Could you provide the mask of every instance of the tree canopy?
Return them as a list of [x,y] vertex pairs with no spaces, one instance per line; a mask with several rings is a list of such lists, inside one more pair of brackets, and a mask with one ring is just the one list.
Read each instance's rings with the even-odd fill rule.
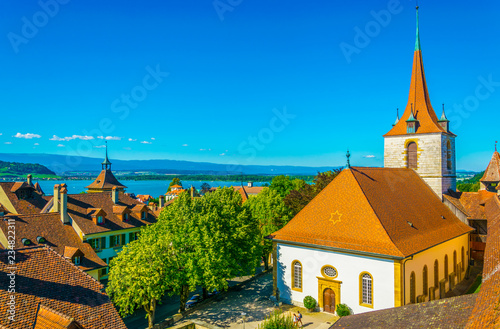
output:
[[171,191],[171,187],[175,185],[178,185],[182,187],[182,183],[180,179],[181,178],[175,177],[174,177],[170,183],[168,188],[167,192],[170,192]]

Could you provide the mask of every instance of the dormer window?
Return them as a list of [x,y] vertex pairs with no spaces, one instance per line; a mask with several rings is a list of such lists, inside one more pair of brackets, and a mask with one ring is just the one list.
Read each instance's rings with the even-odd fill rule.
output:
[[40,236],[38,236],[37,239],[37,243],[39,244],[43,244],[47,243],[47,241],[44,237]]
[[101,224],[100,225],[104,224],[104,217],[102,216],[97,216],[97,224]]
[[24,237],[21,241],[24,246],[28,246],[33,245],[33,242],[29,239],[25,238]]
[[80,265],[81,263],[81,256],[76,256],[74,257],[73,258],[73,263],[76,265]]
[[147,216],[147,212],[146,211],[142,211],[144,212],[141,212],[141,219],[145,220]]
[[128,221],[129,219],[129,214],[127,213],[126,212],[123,216],[124,221]]

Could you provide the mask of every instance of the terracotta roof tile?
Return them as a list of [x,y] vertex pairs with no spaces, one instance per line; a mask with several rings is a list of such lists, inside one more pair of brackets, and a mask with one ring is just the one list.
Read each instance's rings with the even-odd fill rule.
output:
[[472,312],[473,306],[477,296],[475,293],[469,295],[461,296],[415,304],[352,315],[341,318],[329,328],[365,328],[378,329],[429,328],[452,329],[465,328],[469,316]]
[[[39,313],[39,306],[42,305],[63,315],[59,316],[63,323],[68,323],[64,319],[72,318],[84,329],[99,329],[106,328],[127,329],[107,295],[102,291],[104,287],[90,276],[83,272],[50,248],[40,247],[16,249],[16,321],[12,323],[8,318],[7,303],[0,303],[0,325],[14,329],[32,329]],[[0,251],[0,293],[0,299],[4,301],[9,298],[8,288],[10,279],[7,275],[10,271],[8,264],[6,251]],[[40,319],[49,317],[54,320],[53,316],[47,313],[40,314]]]
[[36,315],[36,320],[34,329],[78,329],[83,327],[79,326],[74,319],[54,310],[51,309],[41,304]]
[[88,189],[111,189],[114,187],[122,188],[126,188],[126,186],[125,186],[119,182],[113,174],[110,169],[106,170],[102,170],[101,172],[95,180],[91,184],[86,187]]
[[406,257],[474,230],[461,222],[441,201],[432,190],[413,170],[404,168],[362,168],[356,167],[344,170],[300,212],[282,229],[271,235],[274,240],[310,244],[334,248],[399,257]]
[[495,151],[485,172],[483,176],[480,180],[480,181],[489,182],[496,182],[500,181],[500,156],[499,152]]
[[[32,198],[27,200],[19,199],[15,193],[11,191],[14,185],[19,183],[9,182],[1,182],[0,185],[0,194],[5,193],[9,201],[12,205],[14,209],[9,210],[18,214],[39,214],[46,204],[47,200],[43,196],[38,193],[34,192]],[[8,205],[3,205],[6,206],[8,209]]]
[[[59,213],[51,213],[47,214],[27,215],[14,215],[8,217],[15,220],[16,235],[15,248],[23,248],[22,238],[30,239],[33,244],[48,245],[61,255],[65,254],[66,247],[78,249],[84,254],[81,260],[80,268],[84,270],[89,270],[104,267],[108,265],[101,259],[97,255],[90,245],[82,241],[74,230],[70,225],[64,225],[61,221]],[[0,234],[7,236],[9,222],[1,219],[0,224]],[[47,243],[38,243],[37,238],[39,236],[45,239]]]
[[463,192],[457,193],[457,197],[460,203],[466,211],[467,217],[469,219],[487,219],[485,212],[485,205],[487,201],[491,198],[496,196],[496,193],[483,190],[476,192]]
[[500,328],[500,201],[498,197],[494,197],[489,199],[486,203],[486,216],[488,220],[488,229],[486,246],[484,259],[483,280],[473,312],[469,318],[467,328],[475,328],[479,329],[486,328]]
[[[156,222],[156,217],[153,212],[148,209],[146,205],[135,199],[123,193],[119,193],[119,199],[117,204],[113,203],[111,196],[111,192],[103,192],[99,193],[73,194],[67,196],[68,215],[73,219],[84,234],[90,234],[131,228],[144,226]],[[88,208],[101,209],[106,213],[104,224],[95,224],[92,220],[91,215],[86,212]],[[120,214],[113,213],[113,207],[118,206],[125,206],[133,211],[130,215],[128,221],[123,221]],[[143,220],[139,214],[135,210],[141,208],[147,211],[147,217]]]

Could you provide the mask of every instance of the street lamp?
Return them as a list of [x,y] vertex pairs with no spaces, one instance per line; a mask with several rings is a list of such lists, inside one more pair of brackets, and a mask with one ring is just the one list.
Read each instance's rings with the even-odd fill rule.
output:
[[244,312],[241,313],[243,320],[243,329],[245,329],[245,321],[246,313]]

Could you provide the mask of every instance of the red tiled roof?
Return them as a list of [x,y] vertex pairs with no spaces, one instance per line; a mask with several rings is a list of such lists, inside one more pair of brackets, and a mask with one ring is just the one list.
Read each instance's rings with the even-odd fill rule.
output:
[[465,214],[466,214],[468,219],[487,219],[485,212],[485,204],[491,197],[495,197],[496,193],[484,190],[476,192],[456,192],[453,196],[449,195],[444,195],[445,198],[451,202]]
[[441,201],[427,184],[413,170],[404,168],[364,168],[356,167],[344,170],[300,212],[283,228],[271,235],[274,240],[309,244],[367,253],[372,253],[397,257],[406,257],[474,230],[461,222]]
[[15,185],[19,183],[9,182],[0,182],[0,188],[5,194],[14,208],[17,214],[38,214],[43,208],[46,204],[47,200],[38,193],[34,192],[33,194],[33,198],[27,200],[19,199],[15,193],[11,191]]
[[500,328],[500,201],[498,197],[494,197],[489,199],[486,203],[486,214],[488,221],[488,227],[487,240],[484,259],[483,278],[482,283],[474,309],[468,321],[467,328],[475,328],[479,329],[486,328]]
[[[4,302],[0,303],[0,324],[7,328],[18,329],[33,329],[39,310],[39,304],[75,320],[80,326],[86,329],[100,329],[104,328],[127,329],[108,296],[103,291],[104,287],[90,276],[80,270],[50,248],[36,247],[16,250],[16,322],[11,322],[8,318],[8,305]],[[0,293],[0,298],[3,302],[9,299],[8,287],[10,279],[7,275],[10,271],[7,258],[7,251],[0,251]]]
[[259,186],[261,187],[254,186],[250,187],[246,186],[235,186],[234,189],[237,190],[244,189],[247,195],[256,195],[260,193],[265,187]]
[[83,327],[79,326],[74,319],[54,310],[51,309],[41,304],[36,315],[35,325],[34,329],[79,329]]
[[500,181],[500,156],[499,152],[495,151],[483,176],[480,180],[480,181],[489,182],[496,182]]
[[[71,225],[64,225],[61,221],[59,213],[47,213],[49,214],[26,215],[12,215],[8,217],[15,220],[16,237],[15,244],[16,248],[23,248],[22,238],[30,239],[33,244],[38,244],[37,237],[40,236],[47,240],[46,244],[62,255],[64,255],[66,247],[71,247],[80,250],[83,254],[80,267],[83,270],[89,270],[108,266],[105,262],[97,256],[95,252],[89,244],[82,241],[74,230]],[[0,234],[7,236],[9,221],[2,220],[0,223]]]
[[407,106],[401,118],[389,132],[384,137],[388,136],[403,135],[407,134],[407,121],[410,117],[412,106],[415,119],[419,121],[419,124],[417,125],[416,134],[431,133],[448,133],[438,124],[438,119],[432,107],[426,83],[421,50],[416,50],[414,53],[413,65],[410,88]]
[[125,186],[118,181],[110,170],[109,169],[107,170],[102,170],[101,172],[95,180],[95,181],[86,187],[88,189],[112,189],[113,187],[122,188],[122,189],[127,187]]
[[[68,213],[73,219],[84,234],[90,234],[131,228],[144,226],[156,222],[156,218],[152,211],[148,210],[147,206],[143,204],[139,201],[123,193],[119,193],[119,199],[117,204],[113,203],[111,196],[111,192],[104,192],[100,193],[72,194],[67,196],[67,201]],[[106,214],[104,224],[97,225],[93,222],[91,217],[87,212],[88,208],[102,209]],[[134,211],[130,215],[128,221],[123,221],[120,214],[113,213],[113,207],[118,206],[125,206]],[[142,220],[140,214],[134,212],[141,207],[148,212],[147,219]]]
[[454,329],[465,328],[468,317],[472,312],[473,306],[477,296],[475,293],[467,295],[437,300],[421,303],[386,309],[358,314],[342,317],[329,328],[353,328],[389,329],[402,328],[400,329],[427,328]]

